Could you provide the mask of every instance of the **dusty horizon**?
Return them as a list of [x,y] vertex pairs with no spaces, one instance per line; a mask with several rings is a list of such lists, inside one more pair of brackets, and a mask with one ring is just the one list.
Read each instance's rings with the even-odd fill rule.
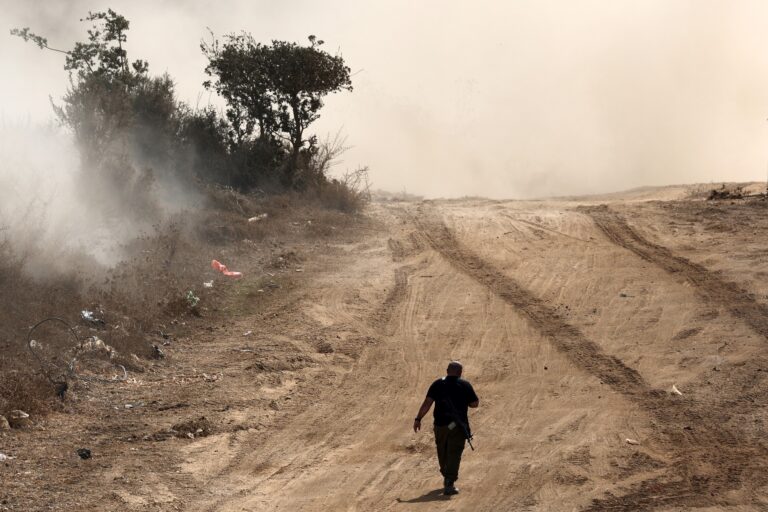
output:
[[27,26],[48,38],[52,46],[66,49],[83,37],[88,24],[78,21],[90,10],[113,8],[131,20],[128,49],[132,57],[149,60],[151,74],[167,72],[175,79],[180,98],[193,106],[221,103],[201,86],[205,61],[198,46],[210,29],[217,35],[246,30],[259,40],[282,39],[304,42],[308,34],[318,34],[332,51],[338,48],[353,69],[355,91],[329,97],[321,119],[311,129],[321,137],[341,130],[351,147],[338,170],[368,164],[374,187],[434,197],[485,196],[495,198],[525,198],[609,192],[643,186],[701,182],[765,180],[768,157],[768,57],[762,49],[768,5],[755,1],[665,2],[527,2],[504,6],[485,0],[470,8],[454,3],[423,2],[413,6],[406,2],[365,4],[339,0],[322,6],[304,1],[290,7],[264,2],[228,2],[212,12],[202,1],[184,2],[69,1],[32,5],[1,0],[4,16],[0,24],[0,62],[9,72],[0,85],[0,122],[6,126],[49,123],[54,117],[47,97],[60,98],[68,83],[61,54],[42,51],[7,34],[10,28]]

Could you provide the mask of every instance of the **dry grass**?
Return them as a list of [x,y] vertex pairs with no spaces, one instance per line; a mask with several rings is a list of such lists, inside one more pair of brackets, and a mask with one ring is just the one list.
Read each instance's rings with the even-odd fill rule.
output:
[[1,374],[0,385],[0,415],[6,415],[13,410],[22,410],[32,415],[41,415],[49,411],[54,400],[56,390],[53,384],[40,374],[27,370],[6,370]]
[[[248,282],[220,281],[215,288],[204,288],[203,283],[211,278],[210,261],[222,253],[245,262],[260,253],[274,254],[262,262],[265,268],[299,267],[303,256],[282,248],[286,240],[302,240],[331,237],[359,224],[362,218],[341,212],[359,210],[365,202],[362,191],[352,192],[342,184],[337,184],[321,193],[291,193],[273,196],[246,196],[227,189],[211,188],[206,191],[209,197],[207,208],[173,217],[156,226],[154,234],[136,239],[125,248],[125,259],[113,268],[87,275],[73,268],[71,275],[56,275],[37,280],[20,269],[25,267],[24,255],[15,254],[10,242],[0,237],[0,286],[4,287],[0,300],[0,413],[17,408],[33,414],[43,414],[58,401],[52,378],[46,378],[25,344],[31,326],[48,317],[60,317],[73,327],[79,340],[96,335],[116,350],[119,355],[113,364],[122,364],[130,371],[143,371],[143,359],[153,357],[153,344],[162,344],[165,332],[183,335],[201,324],[235,314],[249,313],[276,290],[268,278]],[[104,324],[92,324],[79,317],[84,309],[96,312]],[[291,272],[285,272],[279,286],[282,291],[295,285]],[[61,347],[55,348],[63,353],[73,345],[71,338],[59,336]],[[189,291],[201,299],[201,306],[191,306],[185,297]],[[249,222],[248,218],[264,215],[259,221]],[[226,302],[232,307],[218,307]]]

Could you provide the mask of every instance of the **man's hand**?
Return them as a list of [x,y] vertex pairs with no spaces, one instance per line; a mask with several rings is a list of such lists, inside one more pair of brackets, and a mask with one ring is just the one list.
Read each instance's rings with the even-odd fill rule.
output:
[[414,421],[414,425],[413,426],[414,432],[418,432],[421,427],[421,420],[428,412],[432,405],[434,401],[430,397],[426,397],[420,408]]

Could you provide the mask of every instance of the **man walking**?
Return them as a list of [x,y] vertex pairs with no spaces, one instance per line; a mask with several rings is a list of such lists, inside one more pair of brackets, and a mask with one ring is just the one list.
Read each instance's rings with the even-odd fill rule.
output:
[[465,444],[466,439],[471,435],[467,413],[468,407],[477,408],[479,404],[479,400],[471,384],[467,381],[461,378],[463,367],[459,361],[451,361],[448,366],[446,376],[432,383],[414,421],[414,432],[420,431],[422,418],[427,414],[433,403],[435,403],[434,416],[434,428],[438,459],[441,473],[444,478],[444,495],[455,495],[459,492],[455,485],[458,475],[461,457]]

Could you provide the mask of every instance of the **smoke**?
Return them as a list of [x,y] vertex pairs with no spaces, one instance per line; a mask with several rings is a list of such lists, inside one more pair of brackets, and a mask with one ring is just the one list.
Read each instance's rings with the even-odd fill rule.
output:
[[[93,173],[82,167],[79,152],[70,134],[55,126],[31,126],[18,125],[0,127],[0,242],[9,242],[24,271],[36,277],[73,275],[73,271],[106,269],[124,259],[126,245],[137,237],[154,234],[163,221],[180,212],[199,207],[201,200],[190,188],[169,177],[154,181],[141,199],[150,207],[140,211],[127,202],[121,191],[92,180]],[[142,155],[134,155],[133,160],[141,169]]]
[[349,0],[283,2],[235,0],[212,9],[208,2],[78,0],[40,3],[0,1],[4,15],[0,23],[0,65],[11,72],[0,82],[1,112],[6,119],[49,119],[47,95],[60,96],[66,86],[60,55],[48,54],[3,35],[13,26],[31,26],[65,49],[82,36],[85,25],[77,20],[88,11],[112,7],[130,18],[129,50],[134,58],[147,58],[152,74],[168,72],[176,79],[178,95],[192,105],[222,104],[202,89],[204,59],[197,46],[209,27],[217,34],[246,30],[260,40],[281,39],[303,41],[309,33],[319,35],[331,49],[339,48],[355,73],[355,92],[331,96],[314,130],[321,136],[343,129],[353,147],[345,156],[344,166],[369,165],[375,187],[433,196],[528,197],[605,192],[639,186],[692,182],[764,180],[768,148],[768,54],[763,47],[768,5],[760,0],[649,0],[645,1],[555,0],[451,2],[425,1],[360,2]]

